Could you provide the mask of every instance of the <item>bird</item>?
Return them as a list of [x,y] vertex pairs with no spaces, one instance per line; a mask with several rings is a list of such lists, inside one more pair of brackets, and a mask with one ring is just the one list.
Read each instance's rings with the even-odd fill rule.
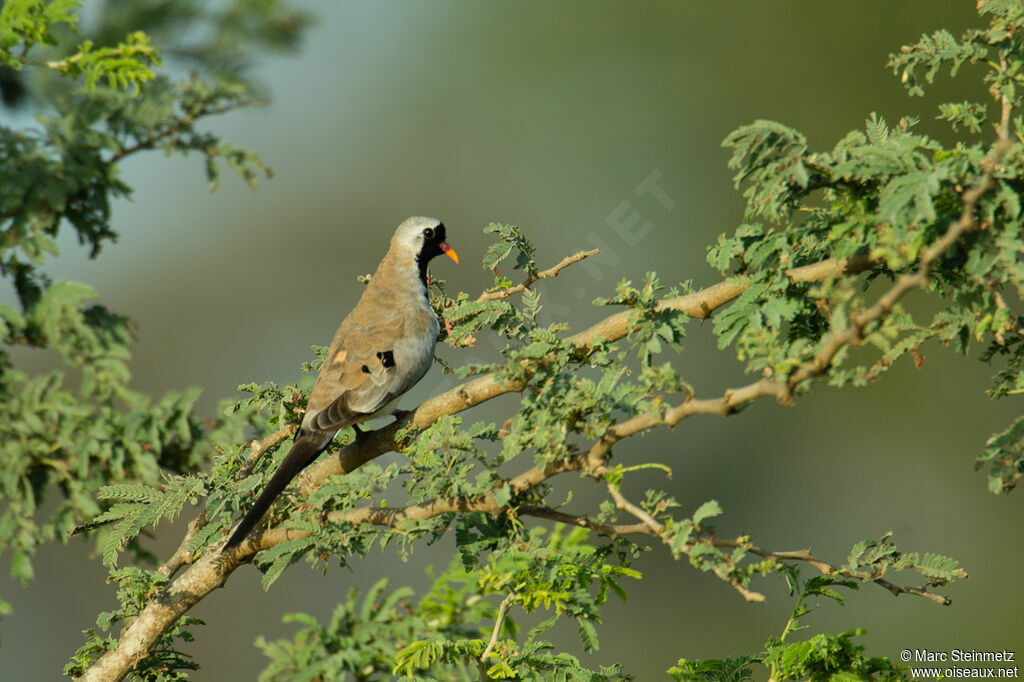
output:
[[428,371],[432,363],[440,325],[429,303],[427,284],[427,265],[436,256],[445,254],[458,264],[458,254],[446,243],[446,226],[437,218],[411,217],[400,224],[392,237],[388,251],[367,284],[355,308],[343,319],[323,359],[323,363],[308,400],[305,414],[288,453],[256,501],[236,527],[224,547],[225,551],[240,544],[260,521],[273,502],[294,477],[326,450],[340,429],[374,417],[392,412],[399,397],[415,385]]

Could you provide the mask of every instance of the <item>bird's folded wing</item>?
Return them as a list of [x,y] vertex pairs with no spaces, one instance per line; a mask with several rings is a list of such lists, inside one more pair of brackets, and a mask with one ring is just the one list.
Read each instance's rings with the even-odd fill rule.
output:
[[397,314],[386,314],[354,326],[347,318],[338,331],[324,359],[324,363],[308,402],[303,428],[321,431],[333,431],[354,423],[383,407],[400,391],[402,368],[395,366],[394,347],[403,338],[404,318]]

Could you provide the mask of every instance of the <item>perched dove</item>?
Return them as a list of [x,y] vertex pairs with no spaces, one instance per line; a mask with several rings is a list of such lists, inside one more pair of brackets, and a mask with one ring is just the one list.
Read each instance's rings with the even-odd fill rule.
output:
[[228,549],[242,542],[293,478],[324,451],[340,429],[392,410],[399,397],[419,381],[431,366],[440,323],[428,303],[427,286],[427,268],[430,260],[443,253],[458,262],[458,255],[445,241],[445,226],[437,218],[413,217],[403,222],[392,237],[390,248],[365,288],[356,307],[341,323],[324,358],[322,367],[308,401],[305,417],[289,452],[253,506],[237,526],[226,545]]

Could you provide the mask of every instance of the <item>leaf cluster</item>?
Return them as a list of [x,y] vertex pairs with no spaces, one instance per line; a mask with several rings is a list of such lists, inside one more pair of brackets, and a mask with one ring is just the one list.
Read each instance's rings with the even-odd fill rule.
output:
[[[619,668],[606,668],[599,671],[586,670],[573,655],[551,653],[552,645],[539,637],[563,617],[574,618],[584,651],[595,651],[598,645],[595,623],[600,623],[599,610],[612,592],[625,602],[626,594],[620,583],[623,578],[640,579],[640,574],[629,567],[632,550],[624,543],[603,544],[595,547],[588,542],[588,532],[582,528],[566,532],[557,526],[550,534],[539,528],[533,529],[518,542],[495,547],[486,561],[472,568],[462,567],[475,582],[475,594],[480,596],[503,595],[490,644],[484,637],[452,639],[434,636],[412,643],[395,656],[395,672],[433,676],[434,667],[440,664],[456,665],[467,656],[476,659],[490,679],[577,679],[584,680],[623,679]],[[521,645],[513,638],[519,628],[512,619],[501,615],[513,607],[518,607],[528,614],[541,609],[554,613],[530,630]]]
[[[810,366],[835,386],[872,382],[906,355],[921,368],[928,347],[946,347],[966,356],[974,344],[983,344],[985,361],[1002,361],[989,394],[995,397],[1014,394],[1024,385],[1022,319],[1015,307],[1024,293],[1021,199],[1024,152],[1021,117],[1024,52],[1019,36],[1023,25],[1019,2],[997,0],[979,4],[980,14],[990,20],[989,28],[967,30],[960,38],[941,30],[901,49],[890,58],[890,66],[913,96],[944,71],[954,76],[964,64],[977,64],[990,100],[941,104],[938,115],[961,134],[951,147],[916,131],[916,118],[906,116],[893,125],[873,113],[862,131],[851,131],[830,150],[813,151],[802,134],[778,122],[758,121],[733,132],[723,144],[732,151],[730,166],[747,199],[746,222],[708,250],[708,262],[746,290],[714,318],[720,348],[732,347],[750,371],[781,381]],[[879,301],[888,283],[922,270],[922,257],[950,228],[964,220],[971,228],[963,238],[928,264],[928,294],[935,303],[908,308],[898,301],[861,329],[857,317]],[[801,277],[799,268],[831,260],[853,266],[851,271],[813,282]],[[857,328],[856,343],[866,348],[855,353],[844,346],[821,367],[822,350],[852,327]],[[1000,488],[1003,474],[993,474],[993,489]],[[996,119],[989,113],[992,102],[1000,113]],[[1003,140],[994,146],[991,130]],[[972,201],[965,214],[965,196]],[[795,388],[807,391],[809,381]],[[994,459],[988,450],[983,461]]]
[[754,667],[766,667],[772,680],[827,680],[831,682],[880,681],[910,680],[909,671],[882,657],[868,657],[863,647],[852,639],[867,634],[863,629],[848,630],[838,634],[822,633],[800,641],[787,641],[787,637],[806,628],[798,623],[820,605],[815,599],[831,600],[841,605],[845,598],[837,588],[857,589],[857,583],[836,576],[822,575],[802,581],[798,570],[791,567],[785,571],[791,594],[796,597],[795,607],[780,636],[769,639],[761,653],[718,659],[691,660],[681,659],[668,672],[673,679],[689,682],[737,682],[754,679]]
[[[556,530],[547,537],[540,529],[513,550],[493,552],[488,562],[469,569],[456,560],[440,575],[432,575],[432,586],[417,603],[408,587],[387,592],[388,580],[378,581],[360,602],[353,588],[325,625],[305,614],[289,614],[284,620],[302,625],[291,640],[257,642],[270,660],[260,679],[266,682],[288,679],[391,679],[393,674],[409,680],[476,679],[475,670],[482,666],[489,679],[515,679],[616,680],[627,679],[617,667],[588,670],[572,655],[552,653],[553,646],[539,637],[562,616],[575,617],[580,622],[579,633],[588,649],[598,646],[591,621],[610,590],[626,599],[618,581],[623,577],[639,578],[639,574],[608,558],[618,555],[606,546],[596,550],[586,543],[587,532]],[[539,607],[555,614],[529,630],[520,646],[514,639],[520,628],[506,612],[516,605],[528,614]],[[490,631],[501,633],[484,661],[478,661],[487,647]],[[504,597],[501,607],[495,604],[495,597]]]
[[[255,95],[244,82],[194,76],[177,82],[154,71],[160,64],[158,43],[136,28],[100,39],[95,36],[68,47],[78,28],[78,1],[13,0],[0,7],[0,63],[19,72],[5,87],[29,71],[41,75],[38,88],[21,79],[38,111],[36,125],[24,129],[0,125],[0,275],[10,283],[15,297],[0,304],[0,498],[0,551],[10,552],[12,575],[27,584],[33,576],[31,557],[39,543],[67,540],[72,531],[95,517],[114,523],[95,534],[109,562],[116,548],[127,546],[138,556],[148,556],[135,539],[140,529],[155,521],[147,496],[162,496],[175,486],[163,475],[193,473],[220,448],[233,447],[255,416],[247,408],[230,416],[203,419],[194,412],[200,389],[191,388],[153,399],[130,388],[132,322],[101,304],[95,291],[86,285],[52,280],[46,273],[49,260],[58,256],[57,239],[68,231],[95,257],[118,236],[111,226],[113,202],[131,195],[131,188],[120,175],[123,160],[152,148],[178,154],[200,153],[205,159],[208,179],[215,185],[223,164],[252,184],[268,170],[256,156],[200,129],[202,118],[257,103]],[[242,2],[234,3],[233,17],[253,30],[284,11],[284,4]],[[32,376],[17,370],[11,362],[12,349],[29,348],[51,356],[53,369]],[[123,486],[137,486],[136,513],[96,495],[102,486],[124,491]],[[178,2],[111,4],[141,10],[142,5],[172,11]]]

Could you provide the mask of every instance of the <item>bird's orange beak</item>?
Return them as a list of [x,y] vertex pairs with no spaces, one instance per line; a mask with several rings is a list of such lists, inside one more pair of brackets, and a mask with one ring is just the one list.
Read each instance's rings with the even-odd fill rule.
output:
[[457,263],[459,262],[458,255],[455,250],[443,241],[440,245],[440,249],[453,260]]

